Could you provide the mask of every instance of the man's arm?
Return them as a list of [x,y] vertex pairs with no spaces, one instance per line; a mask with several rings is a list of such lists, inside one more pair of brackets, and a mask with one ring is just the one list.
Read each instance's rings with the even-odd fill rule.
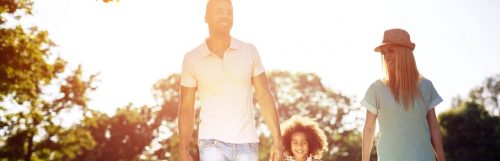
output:
[[252,77],[252,82],[254,86],[257,100],[259,104],[261,111],[265,121],[272,134],[273,138],[273,145],[271,148],[270,160],[277,161],[282,159],[283,147],[282,136],[280,130],[279,120],[275,102],[273,97],[270,92],[268,85],[267,76],[264,72],[256,76]]
[[179,150],[181,158],[179,159],[182,161],[191,161],[193,160],[189,152],[189,145],[191,137],[193,132],[194,126],[194,107],[196,88],[186,87],[181,86],[180,103],[178,117],[179,136],[180,136]]

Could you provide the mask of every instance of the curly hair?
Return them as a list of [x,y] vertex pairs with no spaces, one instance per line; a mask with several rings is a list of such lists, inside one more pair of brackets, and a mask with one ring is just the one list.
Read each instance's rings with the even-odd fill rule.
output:
[[[314,156],[321,157],[322,152],[327,150],[327,139],[323,130],[320,129],[318,124],[313,120],[309,118],[305,117],[298,117],[294,116],[283,123],[282,130],[283,139],[284,147],[285,152],[290,155],[292,154],[291,149],[291,143],[292,135],[297,132],[303,132],[306,136],[308,142],[309,154],[312,154]],[[319,158],[314,157],[318,160]]]

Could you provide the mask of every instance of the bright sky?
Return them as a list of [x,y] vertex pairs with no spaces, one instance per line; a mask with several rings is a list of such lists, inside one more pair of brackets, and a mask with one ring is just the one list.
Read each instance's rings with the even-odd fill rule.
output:
[[[371,83],[382,76],[381,57],[372,51],[381,41],[384,30],[391,28],[402,28],[408,31],[416,44],[415,55],[418,68],[423,75],[431,80],[445,102],[438,106],[438,112],[449,107],[452,98],[458,95],[466,96],[469,90],[483,82],[486,77],[500,73],[500,1],[496,0],[421,0],[417,1],[389,0],[359,0],[343,1],[321,0],[233,0],[234,12],[234,23],[232,34],[235,38],[252,43],[258,48],[264,65],[267,70],[286,70],[294,72],[316,72],[328,87],[360,100]],[[158,80],[181,70],[181,64],[184,54],[201,43],[209,35],[204,19],[206,0],[121,0],[117,3],[105,3],[94,0],[36,0],[34,8],[34,17],[25,20],[29,23],[36,24],[42,29],[49,31],[50,38],[58,44],[55,54],[60,55],[75,69],[77,64],[82,64],[87,74],[101,72],[97,90],[91,94],[90,107],[112,114],[116,107],[122,107],[131,102],[137,105],[155,105],[151,92],[152,85]]]

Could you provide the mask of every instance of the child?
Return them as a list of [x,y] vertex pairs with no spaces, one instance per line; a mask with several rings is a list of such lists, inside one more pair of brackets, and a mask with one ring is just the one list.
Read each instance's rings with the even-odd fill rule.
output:
[[322,152],[327,149],[327,142],[325,134],[323,130],[321,130],[316,122],[309,118],[299,117],[294,116],[288,120],[283,123],[282,130],[283,136],[284,150],[286,158],[285,160],[292,161],[318,161],[321,157]]

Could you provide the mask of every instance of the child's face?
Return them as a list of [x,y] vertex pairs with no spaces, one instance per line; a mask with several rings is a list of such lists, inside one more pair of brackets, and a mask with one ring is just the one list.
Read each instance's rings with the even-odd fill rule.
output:
[[302,132],[296,132],[292,135],[291,140],[291,150],[293,155],[296,160],[299,158],[307,158],[307,157],[309,153],[308,144],[309,144],[306,135]]

